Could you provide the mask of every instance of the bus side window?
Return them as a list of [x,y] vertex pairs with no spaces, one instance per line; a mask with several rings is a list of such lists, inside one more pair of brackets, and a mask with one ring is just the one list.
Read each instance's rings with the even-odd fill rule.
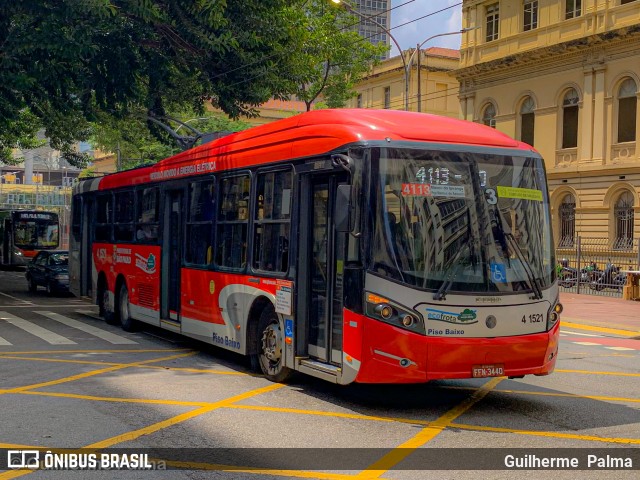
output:
[[247,234],[248,222],[246,193],[250,190],[251,179],[249,175],[242,175],[238,176],[223,178],[220,183],[220,193],[218,207],[216,246],[216,255],[215,262],[217,266],[241,270],[245,267],[247,254]]
[[187,223],[187,247],[185,253],[185,261],[191,264],[205,266],[211,264],[213,229],[213,220],[215,208],[214,180],[194,182],[189,185],[189,205]]
[[111,241],[111,223],[113,219],[113,208],[112,197],[110,193],[98,195],[96,202],[97,206],[94,235],[95,241]]
[[115,194],[114,231],[114,236],[116,241],[132,242],[134,233],[134,227],[133,223],[134,219],[134,191],[124,191]]
[[284,272],[288,271],[289,261],[290,214],[292,183],[292,174],[291,170],[259,173],[257,179],[257,187],[253,237],[254,241],[253,262],[253,269],[275,272]]
[[158,239],[158,221],[159,191],[158,187],[152,187],[139,190],[136,193],[137,214],[136,219],[136,238],[137,242],[151,244],[156,243]]

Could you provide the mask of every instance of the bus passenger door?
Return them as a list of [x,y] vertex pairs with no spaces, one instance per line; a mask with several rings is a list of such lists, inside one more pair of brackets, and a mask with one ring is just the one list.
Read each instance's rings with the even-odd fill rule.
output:
[[345,207],[336,204],[336,194],[338,185],[348,183],[346,174],[326,175],[310,177],[307,190],[309,196],[303,204],[301,211],[301,229],[304,233],[299,237],[307,244],[299,250],[306,253],[307,263],[301,265],[300,273],[308,276],[302,284],[307,283],[306,298],[302,303],[308,307],[305,317],[308,321],[308,354],[313,359],[338,366],[342,364],[343,268],[346,248],[347,234],[334,231],[334,216],[336,209]]
[[182,216],[183,190],[171,190],[164,193],[165,202],[164,207],[162,246],[161,310],[160,318],[178,323],[180,319],[180,275],[183,238],[183,220]]
[[[74,205],[74,214],[78,215],[79,219],[76,226],[80,231],[72,232],[71,238],[70,253],[78,256],[78,262],[69,262],[78,264],[78,272],[70,272],[71,278],[79,278],[79,283],[78,292],[72,292],[77,295],[92,297],[94,291],[92,282],[97,281],[94,274],[94,262],[92,245],[93,241],[92,233],[94,229],[92,228],[96,213],[94,197],[86,197],[83,199],[76,197]],[[78,238],[74,237],[77,232]]]

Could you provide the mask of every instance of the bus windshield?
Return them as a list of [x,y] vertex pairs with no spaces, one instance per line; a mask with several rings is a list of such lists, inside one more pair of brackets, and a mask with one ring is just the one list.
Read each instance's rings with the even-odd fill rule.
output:
[[56,248],[59,244],[59,230],[57,218],[45,218],[23,219],[16,220],[14,243],[16,247],[23,248]]
[[542,288],[548,287],[554,279],[552,238],[548,194],[543,162],[539,157],[514,156],[486,153],[381,148],[378,162],[374,162],[374,212],[372,249],[369,262],[370,270],[381,276],[419,288],[437,292],[480,293],[512,293],[535,292],[540,298]]

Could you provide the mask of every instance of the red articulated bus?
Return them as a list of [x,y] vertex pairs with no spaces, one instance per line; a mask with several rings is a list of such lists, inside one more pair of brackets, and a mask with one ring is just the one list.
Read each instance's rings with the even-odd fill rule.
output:
[[386,110],[317,110],[233,134],[148,166],[79,182],[74,190],[70,258],[71,286],[75,295],[92,296],[106,320],[129,330],[144,322],[249,356],[269,379],[282,382],[295,370],[337,383],[409,383],[441,379],[550,374],[557,356],[560,311],[544,160],[532,148],[483,125],[425,114]]

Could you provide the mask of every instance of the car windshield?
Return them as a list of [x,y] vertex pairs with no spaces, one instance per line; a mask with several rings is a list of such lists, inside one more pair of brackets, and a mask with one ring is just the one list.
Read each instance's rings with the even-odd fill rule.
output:
[[50,256],[49,262],[51,266],[52,265],[59,266],[68,265],[68,254],[66,253],[55,253]]
[[423,289],[478,293],[531,291],[538,292],[552,282],[554,265],[548,196],[542,159],[535,157],[521,157],[484,153],[382,148],[378,161],[373,163],[375,207],[373,240],[369,266],[373,273]]

